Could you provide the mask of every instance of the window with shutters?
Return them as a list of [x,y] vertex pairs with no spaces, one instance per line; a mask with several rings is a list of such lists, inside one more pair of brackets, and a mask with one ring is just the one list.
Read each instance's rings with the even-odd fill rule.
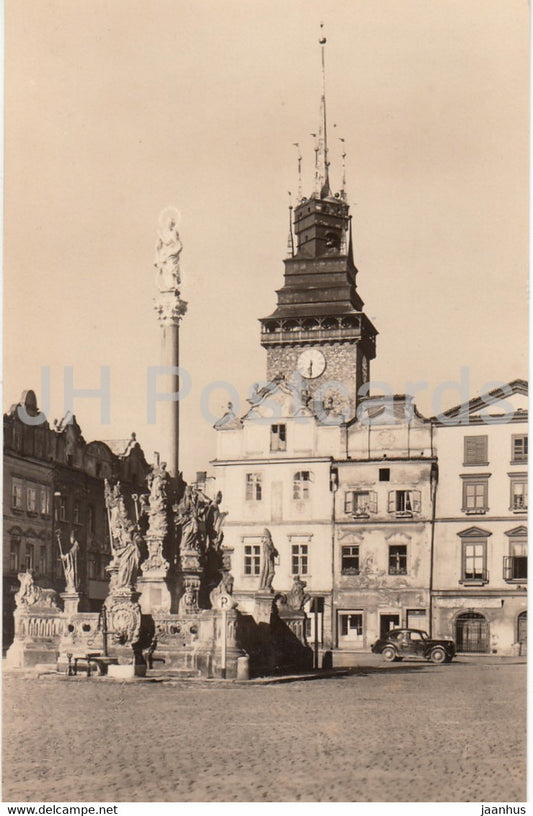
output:
[[512,440],[512,463],[523,462],[528,460],[528,435],[513,435]]
[[352,515],[355,517],[368,517],[370,513],[377,513],[377,493],[374,491],[345,491],[344,513],[348,515]]
[[286,451],[286,424],[273,424],[271,427],[271,445],[270,447],[271,451]]
[[397,490],[393,491],[389,491],[388,504],[388,512],[399,517],[411,517],[420,514],[421,510],[421,494],[419,490]]
[[464,465],[488,465],[488,435],[476,435],[474,436],[465,436],[464,441]]
[[463,502],[462,511],[468,514],[485,514],[488,509],[488,478],[476,477],[470,478],[463,478]]

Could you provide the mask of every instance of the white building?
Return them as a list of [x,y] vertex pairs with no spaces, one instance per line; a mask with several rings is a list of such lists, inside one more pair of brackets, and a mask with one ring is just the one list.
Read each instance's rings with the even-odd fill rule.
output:
[[436,512],[432,586],[434,633],[439,636],[454,637],[459,651],[509,654],[524,653],[527,634],[526,591],[527,585],[527,466],[528,448],[527,425],[527,383],[519,380],[448,411],[435,422],[435,442],[438,453],[439,477]]

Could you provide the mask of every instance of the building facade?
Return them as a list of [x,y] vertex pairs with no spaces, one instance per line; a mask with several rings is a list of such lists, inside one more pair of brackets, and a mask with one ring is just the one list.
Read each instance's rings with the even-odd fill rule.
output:
[[98,610],[107,592],[108,577],[105,569],[111,557],[104,493],[104,479],[121,480],[129,494],[146,491],[145,480],[148,466],[142,450],[134,437],[122,443],[113,443],[116,453],[104,442],[86,443],[74,416],[70,422],[57,423],[51,428],[39,411],[35,394],[32,390],[23,393],[20,402],[12,406],[4,417],[3,573],[3,646],[8,647],[13,635],[14,594],[19,590],[18,572],[33,569],[36,584],[61,591],[65,588],[59,543],[64,553],[71,548],[71,535],[79,544],[77,563],[80,591],[89,610]]
[[309,198],[301,197],[295,207],[282,286],[275,311],[261,320],[261,343],[267,352],[265,384],[251,395],[249,412],[238,418],[231,409],[217,424],[217,456],[213,463],[227,512],[225,545],[231,549],[236,595],[242,608],[251,612],[263,569],[261,539],[265,526],[271,531],[278,554],[274,585],[276,592],[286,593],[296,575],[307,582],[308,633],[316,652],[331,650],[336,662],[349,662],[350,653],[369,649],[374,641],[395,626],[423,629],[435,636],[454,637],[459,651],[510,654],[525,651],[527,563],[527,384],[519,380],[432,419],[421,417],[409,396],[369,397],[370,362],[376,355],[376,330],[366,315],[356,285],[350,215],[343,190],[331,192],[324,117],[317,143],[315,189]]
[[528,486],[527,383],[518,380],[444,413],[435,423],[435,439],[439,460],[439,484],[436,509],[434,566],[432,580],[434,630],[436,635],[454,637],[459,651],[504,654],[525,654],[527,640],[527,530]]
[[433,447],[431,422],[418,414],[410,396],[368,398],[362,403],[359,418],[347,426],[347,457],[334,463],[338,473],[334,512],[335,528],[333,606],[335,610],[334,648],[339,649],[338,662],[342,661],[344,652],[367,650],[377,638],[382,637],[392,628],[405,626],[429,630],[432,526],[437,478],[437,463]]

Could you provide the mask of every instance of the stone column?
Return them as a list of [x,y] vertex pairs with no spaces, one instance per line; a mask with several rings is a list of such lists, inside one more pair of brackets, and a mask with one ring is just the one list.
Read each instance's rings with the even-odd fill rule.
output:
[[161,329],[161,366],[165,369],[169,369],[168,373],[162,372],[156,379],[156,393],[166,395],[169,399],[161,399],[156,402],[157,422],[160,429],[160,450],[162,461],[166,462],[171,476],[177,478],[179,471],[179,401],[171,398],[179,391],[179,378],[176,370],[179,365],[179,324],[187,309],[187,303],[181,299],[179,288],[181,283],[180,260],[182,246],[177,226],[179,214],[175,208],[169,208],[161,213],[159,220],[158,242],[156,248],[155,265],[158,294],[155,305]]
[[[155,308],[157,313],[161,329],[161,367],[165,370],[173,370],[168,373],[162,371],[156,382],[157,393],[170,397],[178,394],[180,385],[179,378],[176,370],[179,365],[179,324],[182,317],[186,312],[186,303],[172,293],[161,293]],[[177,478],[179,471],[179,400],[167,399],[157,402],[157,422],[161,460],[167,463],[169,472],[172,477]]]

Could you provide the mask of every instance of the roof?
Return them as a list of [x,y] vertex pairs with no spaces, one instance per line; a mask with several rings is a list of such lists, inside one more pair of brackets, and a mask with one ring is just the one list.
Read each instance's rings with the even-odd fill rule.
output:
[[[459,415],[473,414],[497,402],[504,400],[514,394],[520,394],[528,397],[528,381],[521,379],[516,379],[497,388],[491,390],[473,398],[467,402],[461,404],[442,412],[441,416],[453,418]],[[431,419],[438,421],[440,416],[436,416]]]

